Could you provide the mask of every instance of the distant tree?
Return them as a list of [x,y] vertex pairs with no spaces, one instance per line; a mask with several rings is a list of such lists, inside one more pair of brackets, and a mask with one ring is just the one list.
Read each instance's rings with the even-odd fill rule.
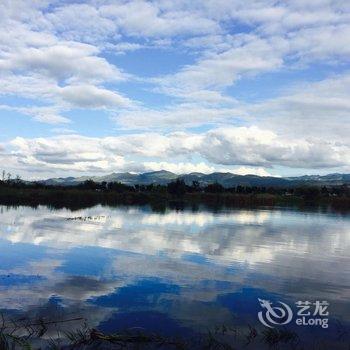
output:
[[200,191],[200,185],[199,181],[195,180],[193,181],[192,182],[192,189],[196,192]]
[[239,193],[243,193],[244,191],[244,187],[240,185],[239,184],[236,188],[236,192]]
[[168,183],[167,188],[168,193],[179,196],[184,195],[186,192],[186,185],[184,181],[185,180],[180,179],[176,179],[178,180]]
[[204,189],[204,191],[210,193],[221,193],[225,190],[223,186],[217,182],[214,183],[210,184],[208,184]]
[[148,184],[150,185],[146,185],[146,191],[151,192],[155,191],[154,190],[154,184]]
[[89,180],[85,180],[82,185],[83,188],[86,189],[95,189],[97,188],[97,184],[91,179],[87,179]]
[[301,196],[304,200],[311,201],[309,200],[314,200],[320,196],[321,192],[320,188],[315,186],[311,186],[307,187],[300,187],[295,189],[295,193],[297,196]]
[[135,190],[132,188],[134,187],[129,186],[119,182],[109,182],[107,185],[107,189],[113,191],[117,192],[122,193]]
[[18,175],[17,174],[13,182],[13,183],[16,187],[20,187],[21,186],[23,182],[20,176]]
[[186,192],[192,193],[196,192],[200,192],[202,189],[200,185],[199,181],[194,180],[191,185],[186,185]]
[[321,189],[321,191],[322,195],[326,195],[326,197],[329,193],[328,188],[325,186],[324,185]]

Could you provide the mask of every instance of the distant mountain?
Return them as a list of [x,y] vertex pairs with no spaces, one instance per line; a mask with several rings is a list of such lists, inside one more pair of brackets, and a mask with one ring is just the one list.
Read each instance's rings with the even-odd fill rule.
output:
[[186,184],[190,184],[194,181],[198,181],[202,186],[217,182],[218,183],[225,187],[234,187],[239,185],[244,186],[288,186],[291,181],[287,180],[283,178],[275,177],[264,177],[253,175],[240,175],[229,173],[221,173],[218,172],[210,174],[203,174],[195,176],[190,174],[191,175],[179,175],[184,180]]
[[297,177],[293,177],[285,178],[295,181],[300,181],[308,183],[308,182],[313,183],[317,183],[333,185],[340,185],[346,183],[350,183],[350,174],[346,174],[334,173],[333,174],[323,175],[324,176],[316,175],[308,175]]
[[179,177],[179,176],[173,173],[163,170],[160,171],[157,171],[138,174],[127,173],[112,173],[107,175],[101,176],[85,176],[79,177],[53,178],[41,181],[39,181],[43,183],[49,185],[66,185],[64,186],[74,185],[78,184],[90,179],[96,182],[119,182],[130,185],[141,184],[166,184]]
[[100,176],[91,176],[56,178],[47,179],[39,182],[49,185],[60,185],[65,186],[76,185],[90,179],[96,182],[120,182],[129,185],[141,184],[139,185],[158,184],[164,185],[179,178],[184,180],[186,184],[190,185],[193,181],[197,181],[202,186],[217,182],[225,187],[234,187],[239,185],[243,186],[288,187],[307,185],[318,185],[316,186],[350,184],[350,174],[330,174],[322,176],[320,175],[308,175],[296,177],[278,177],[250,175],[239,175],[227,172],[216,172],[209,174],[205,174],[196,172],[187,174],[178,175],[168,171],[162,170],[158,171],[148,172],[139,174],[125,173],[112,173],[108,175]]

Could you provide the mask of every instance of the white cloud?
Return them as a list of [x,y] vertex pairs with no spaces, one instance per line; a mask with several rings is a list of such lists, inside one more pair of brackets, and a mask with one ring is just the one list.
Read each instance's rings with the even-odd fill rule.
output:
[[[36,121],[52,123],[63,123],[68,122],[67,118],[60,115],[63,110],[70,110],[66,107],[105,108],[130,104],[130,100],[113,90],[102,86],[108,82],[115,82],[127,79],[127,75],[104,58],[100,46],[85,43],[82,38],[84,29],[83,25],[87,23],[81,16],[88,9],[93,10],[93,7],[82,5],[71,6],[64,4],[58,7],[48,2],[28,3],[20,1],[0,4],[5,14],[4,20],[0,22],[0,78],[2,82],[0,89],[0,94],[5,97],[11,95],[21,98],[29,98],[33,100],[30,107],[18,106],[17,111],[27,114],[31,114]],[[54,104],[48,108],[57,112],[49,114],[49,110],[34,106],[43,104]],[[102,28],[100,20],[94,29],[107,32],[112,28]],[[99,33],[93,33],[90,18],[89,25],[91,36],[97,37]],[[67,16],[64,24],[60,20]],[[69,28],[76,32],[69,34]]]
[[165,162],[161,161],[162,162],[144,162],[143,164],[145,171],[153,171],[166,170],[172,172],[176,174],[186,174],[194,172],[205,173],[211,173],[217,170],[214,166],[210,166],[204,162],[196,163],[187,162],[187,163],[182,162],[178,163]]
[[260,129],[256,127],[223,127],[199,134],[180,132],[163,135],[154,133],[147,133],[140,135],[129,135],[101,138],[84,137],[77,135],[64,135],[48,138],[27,139],[18,137],[6,145],[2,155],[11,159],[11,163],[15,169],[24,171],[29,169],[57,173],[103,173],[115,171],[138,171],[166,169],[177,173],[197,171],[201,172],[224,171],[236,171],[241,174],[252,173],[263,175],[269,175],[264,168],[270,168],[276,166],[287,166],[293,168],[317,169],[324,168],[350,168],[350,146],[320,139],[287,139],[278,135],[271,131]]
[[[19,167],[42,166],[47,169],[86,171],[92,170],[109,171],[116,160],[121,168],[135,168],[136,163],[157,167],[162,165],[175,169],[188,168],[193,153],[200,159],[195,166],[224,166],[238,166],[259,168],[278,165],[292,167],[343,167],[348,165],[349,105],[349,73],[326,79],[322,82],[301,85],[259,102],[242,103],[229,90],[238,80],[251,79],[259,74],[311,67],[316,62],[325,66],[328,76],[339,67],[343,68],[349,59],[350,7],[344,2],[335,0],[278,2],[267,0],[239,1],[235,0],[181,1],[133,1],[89,0],[71,3],[64,1],[43,1],[5,0],[0,3],[0,93],[4,110],[15,110],[41,122],[56,124],[69,122],[70,109],[107,109],[120,129],[153,130],[158,132],[107,138],[88,138],[78,141],[87,143],[88,151],[75,150],[75,141],[45,139],[40,141],[49,151],[53,148],[53,154],[44,157],[37,140],[23,140],[11,144],[18,153],[13,154]],[[166,48],[177,53],[171,61],[169,73],[147,78],[135,77],[115,65],[121,57],[112,56],[141,48]],[[167,94],[164,105],[150,106],[147,94],[139,93],[146,83],[151,84],[152,92]],[[132,79],[136,87],[127,84],[125,91],[144,100],[138,103],[116,90],[116,83]],[[187,130],[192,127],[213,128],[198,134],[189,132],[169,134],[169,130]],[[12,108],[6,97],[17,98],[22,102]],[[163,61],[161,55],[150,63],[156,65]],[[60,144],[63,150],[60,154],[51,142]],[[124,62],[126,67],[137,68],[134,62]],[[142,57],[138,63],[147,69]],[[166,65],[160,71],[169,72]],[[28,104],[20,99],[31,99]],[[169,162],[168,156],[177,158]],[[82,160],[77,159],[82,152]]]
[[17,163],[17,168],[32,169],[37,172],[40,167],[42,171],[59,171],[88,172],[92,173],[97,172],[110,171],[114,169],[122,168],[125,164],[124,157],[112,154],[101,147],[100,139],[89,138],[76,135],[68,135],[49,138],[26,139],[18,137],[10,142],[13,152],[11,156]]
[[[184,103],[162,109],[152,109],[140,108],[121,111],[111,118],[120,126],[129,129],[158,129],[170,127],[177,129],[181,129],[206,124],[211,125],[236,120],[240,120],[245,114],[244,110],[230,99],[226,99],[222,96],[207,94],[204,92],[200,92],[197,96],[201,97],[207,102],[211,99],[215,101],[229,101],[231,106],[215,106],[214,102],[211,105],[208,103],[201,104],[197,103]],[[190,99],[196,95],[188,96]]]
[[215,31],[219,29],[218,24],[210,18],[206,18],[192,11],[188,11],[180,9],[174,9],[168,10],[159,3],[155,2],[137,1],[130,1],[118,4],[112,3],[101,7],[100,10],[101,15],[116,22],[122,31],[129,35],[139,36],[162,37],[171,36],[181,34],[187,34],[206,33]]
[[44,123],[51,124],[55,124],[70,123],[70,119],[67,118],[61,115],[60,114],[58,109],[54,107],[16,107],[5,105],[0,105],[0,110],[10,111],[14,111],[30,116],[35,120]]
[[54,127],[56,128],[52,128],[50,131],[55,134],[66,134],[68,135],[77,134],[77,133],[74,129],[59,127]]
[[138,50],[144,48],[148,47],[147,46],[139,44],[139,43],[122,42],[114,45],[108,45],[108,47],[107,47],[109,51],[115,52],[119,54],[123,54],[129,51],[133,51]]
[[62,99],[70,104],[75,107],[88,108],[97,108],[122,106],[125,107],[131,104],[131,102],[129,99],[109,90],[101,88],[91,85],[72,85],[61,88],[59,93]]
[[318,82],[299,84],[290,89],[280,96],[273,99],[268,99],[261,103],[253,104],[247,107],[247,114],[254,118],[259,125],[271,128],[277,132],[287,136],[298,137],[302,135],[306,137],[319,138],[335,142],[349,144],[350,124],[350,105],[349,101],[350,89],[350,75],[348,72],[341,75],[326,79]]
[[35,100],[46,101],[51,101],[55,96],[54,92],[57,87],[55,80],[50,78],[44,78],[38,74],[22,75],[18,75],[11,73],[1,75],[0,95],[5,96],[15,96],[29,98]]
[[142,162],[143,167],[142,171],[153,171],[166,170],[172,172],[176,174],[188,174],[194,172],[209,174],[215,172],[229,172],[240,175],[246,175],[250,174],[261,176],[273,176],[267,171],[261,167],[250,167],[226,168],[215,165],[210,165],[204,162],[197,163],[191,162],[182,162],[176,163],[160,161],[156,162]]
[[268,71],[275,70],[281,67],[283,63],[283,53],[285,46],[283,42],[275,40],[273,42],[254,36],[237,36],[237,41],[231,48],[220,53],[215,53],[207,57],[200,58],[197,64],[186,66],[177,73],[163,77],[158,82],[164,86],[164,91],[173,90],[175,85],[181,91],[194,91],[206,89],[214,89],[231,85],[243,75],[250,75]]
[[334,167],[348,165],[350,161],[349,154],[349,146],[336,144],[337,142],[326,141],[321,139],[315,139],[311,140],[303,139],[289,139],[279,136],[271,131],[261,129],[254,127],[223,128],[210,131],[204,135],[199,152],[207,159],[214,163],[226,165],[238,164],[242,165],[267,166],[281,165],[298,168],[321,168]]
[[54,11],[47,14],[47,19],[51,24],[57,34],[68,40],[80,41],[100,45],[107,39],[119,38],[118,32],[117,23],[111,19],[101,15],[98,8],[90,4],[78,3],[74,4],[63,4],[57,7]]
[[36,108],[26,109],[26,110],[22,108],[18,110],[21,111],[26,114],[32,115],[34,119],[40,122],[51,124],[71,123],[69,119],[58,114],[54,111],[52,111],[49,107],[48,109],[44,108]]
[[43,74],[58,80],[75,81],[92,81],[119,80],[123,78],[122,73],[114,66],[110,64],[103,58],[97,56],[98,52],[97,48],[91,45],[73,42],[61,42],[54,45],[39,47],[24,47],[13,52],[7,53],[4,52],[0,61],[0,72],[13,71],[25,73],[27,72]]
[[197,3],[192,7],[206,16],[213,18],[222,25],[227,21],[237,21],[252,26],[243,34],[232,34],[226,31],[188,38],[184,41],[184,45],[191,48],[199,49],[199,57],[194,64],[184,66],[177,72],[169,74],[157,80],[162,87],[162,91],[171,95],[180,96],[186,93],[206,89],[217,90],[232,85],[239,79],[244,77],[277,70],[308,66],[313,62],[318,61],[329,63],[347,63],[350,53],[347,43],[350,29],[349,22],[350,12],[347,6],[336,1],[330,1],[326,3],[319,3],[309,6],[306,2],[271,5],[271,1],[254,1],[250,2],[230,1],[213,2],[209,1],[202,5]]
[[198,101],[194,103],[184,103],[161,109],[131,109],[127,111],[120,111],[113,119],[118,125],[128,129],[160,129],[181,130],[191,127],[204,125],[212,127],[217,127],[221,125],[257,125],[261,129],[268,129],[287,139],[299,139],[301,134],[306,139],[324,139],[334,143],[343,143],[348,145],[350,130],[350,106],[348,97],[350,93],[350,73],[345,73],[312,83],[301,82],[293,85],[278,96],[257,102],[245,103],[232,99],[226,99],[222,95],[205,91],[187,94],[189,99],[198,95]]
[[350,34],[350,26],[347,22],[346,24],[331,25],[312,28],[303,28],[295,32],[290,33],[288,36],[288,43],[290,47],[290,55],[302,63],[309,63],[316,61],[320,61],[332,63],[339,61],[347,61],[350,54],[350,50],[347,44],[347,41]]
[[234,173],[240,175],[250,175],[267,176],[277,176],[275,175],[271,175],[271,173],[270,173],[263,168],[261,167],[240,167],[238,168],[233,170]]

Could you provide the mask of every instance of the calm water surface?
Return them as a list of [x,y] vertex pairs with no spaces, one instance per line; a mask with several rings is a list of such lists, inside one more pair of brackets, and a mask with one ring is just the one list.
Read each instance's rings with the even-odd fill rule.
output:
[[293,307],[296,301],[307,301],[325,300],[329,302],[329,328],[289,325],[308,341],[331,344],[333,348],[348,348],[344,334],[350,322],[350,258],[350,217],[333,214],[309,213],[281,210],[235,210],[214,212],[206,211],[169,211],[156,213],[147,208],[113,208],[97,206],[92,208],[72,212],[68,210],[51,210],[45,207],[35,209],[27,207],[12,208],[0,207],[0,308],[6,318],[30,317],[59,318],[84,317],[90,326],[108,332],[135,327],[169,336],[180,335],[184,337],[203,332],[222,324],[238,329],[249,324],[260,327],[257,315],[261,309],[258,298],[275,302],[282,301]]

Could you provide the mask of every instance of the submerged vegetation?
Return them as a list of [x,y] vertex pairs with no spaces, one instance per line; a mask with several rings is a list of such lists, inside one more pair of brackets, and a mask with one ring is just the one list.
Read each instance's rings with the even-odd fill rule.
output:
[[[249,325],[235,327],[224,325],[218,325],[202,333],[195,333],[190,336],[182,337],[182,335],[171,337],[148,332],[142,328],[136,328],[121,330],[107,334],[88,326],[83,318],[75,318],[63,320],[26,319],[12,320],[7,320],[2,316],[0,327],[0,350],[44,349],[53,350],[94,349],[195,349],[209,350],[220,349],[226,350],[251,349],[287,349],[302,350],[308,347],[296,332],[284,327],[276,329],[262,328]],[[80,320],[82,325],[75,329],[65,330],[65,326]],[[313,341],[313,349],[327,349],[327,345]],[[343,335],[338,337],[338,342],[347,347],[347,340]]]
[[7,205],[28,205],[33,206],[46,205],[58,208],[66,207],[72,209],[77,209],[92,206],[98,204],[115,206],[116,205],[143,205],[148,204],[159,210],[168,206],[178,208],[186,206],[196,206],[203,205],[216,208],[221,207],[265,207],[282,206],[305,207],[318,207],[329,208],[342,211],[350,210],[350,189],[349,185],[327,186],[320,187],[314,186],[307,186],[290,188],[276,187],[241,186],[225,188],[217,182],[202,186],[196,180],[189,186],[183,180],[178,179],[165,185],[156,184],[131,186],[117,182],[104,182],[98,183],[91,180],[72,186],[48,185],[38,182],[26,182],[17,177],[13,179],[4,177],[0,182],[0,204]]

